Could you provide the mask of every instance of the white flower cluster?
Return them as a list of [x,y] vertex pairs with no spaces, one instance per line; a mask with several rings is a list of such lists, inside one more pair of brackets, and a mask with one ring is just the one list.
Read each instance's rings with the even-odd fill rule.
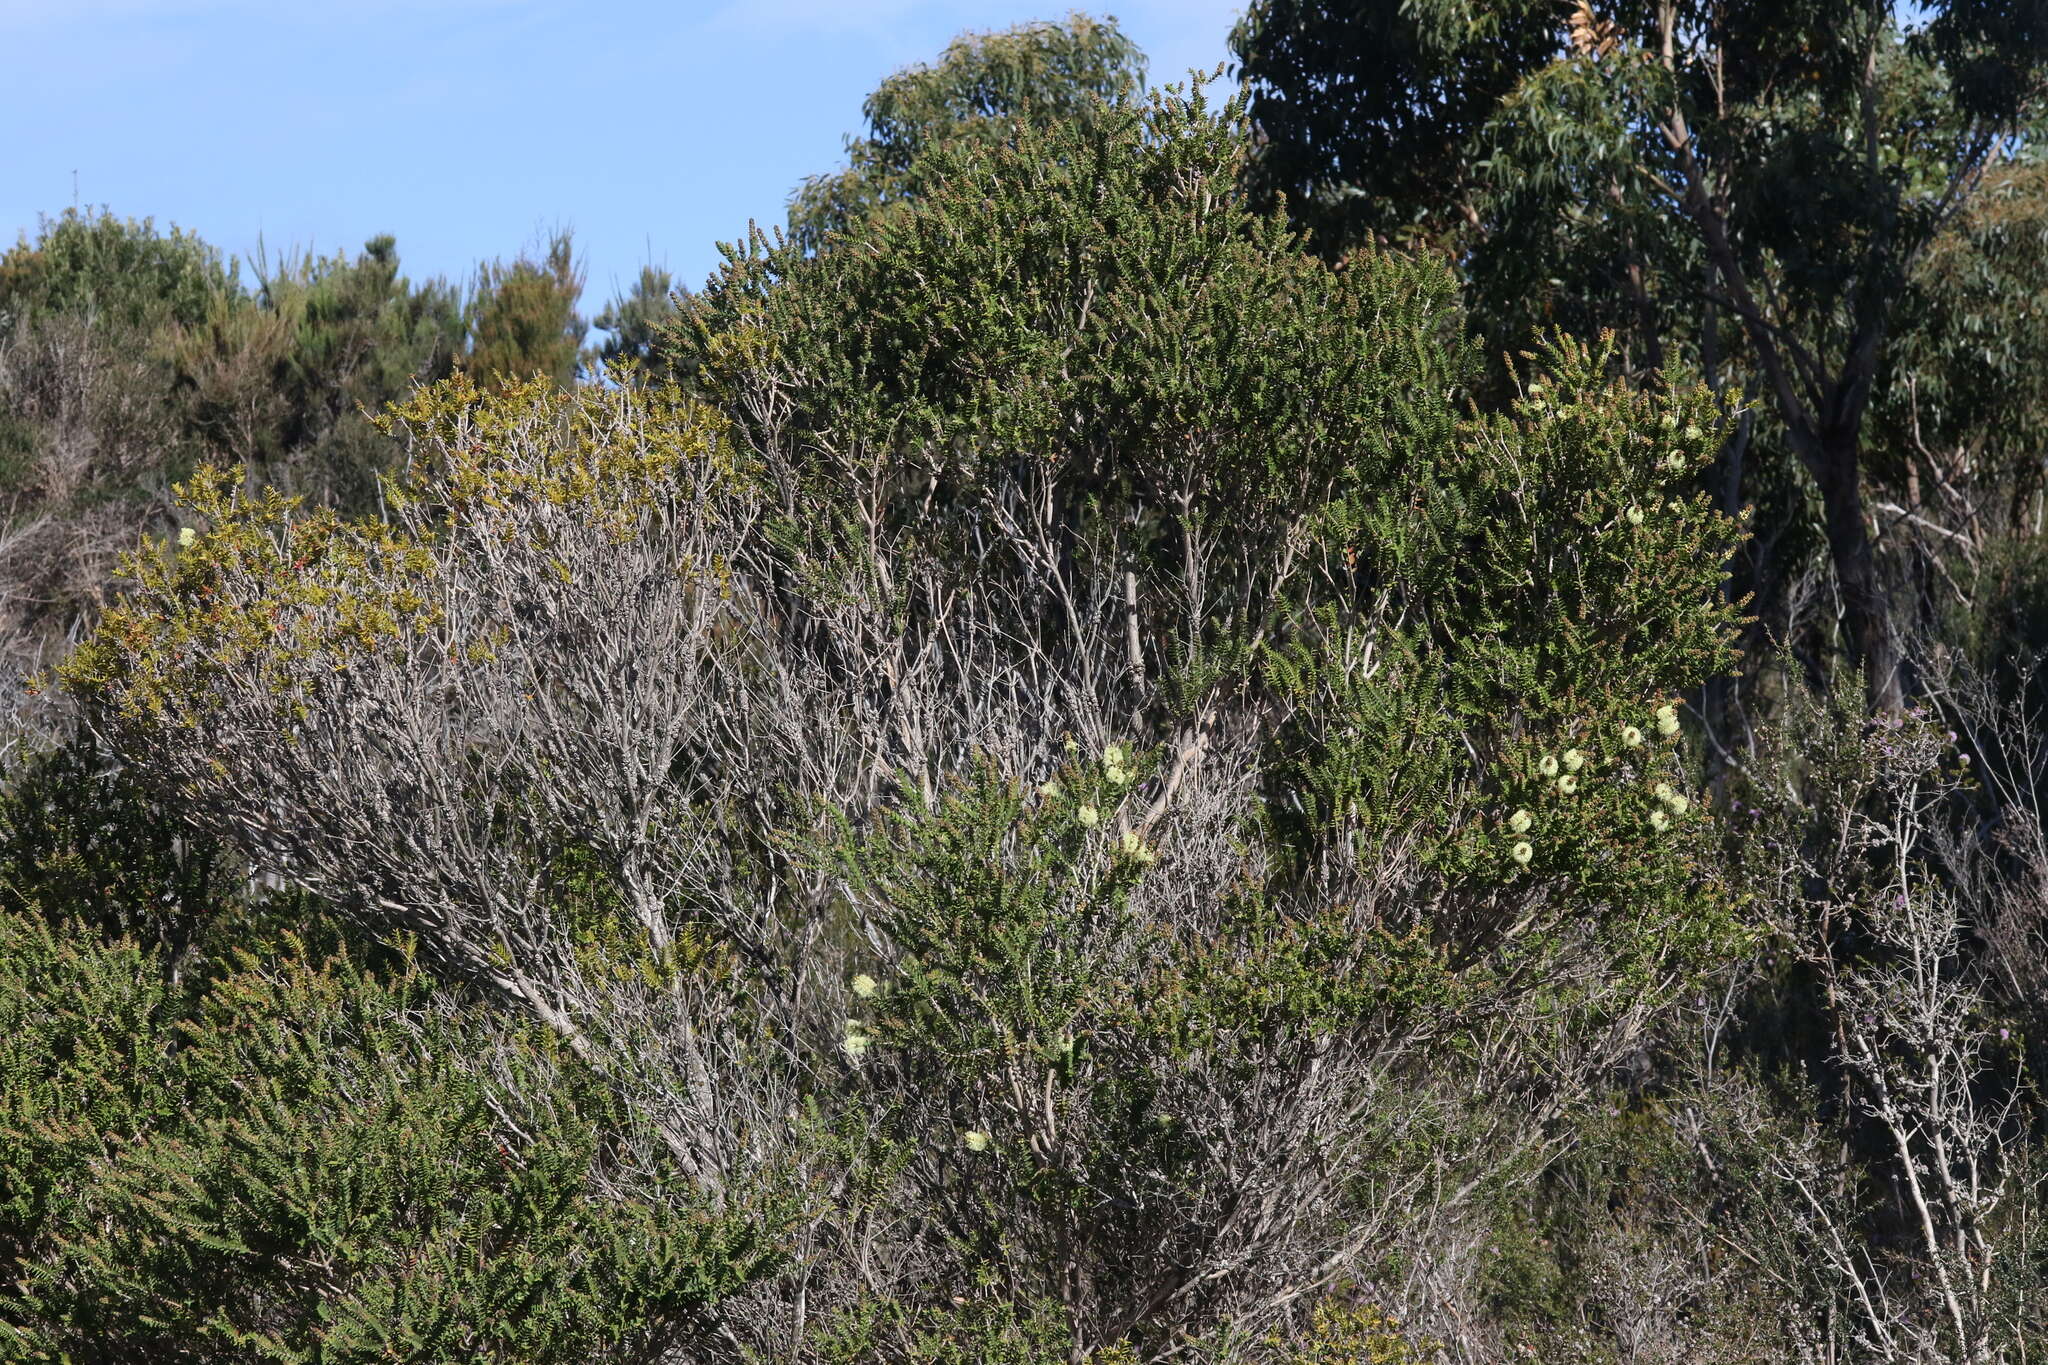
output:
[[1652,788],[1652,796],[1659,804],[1650,809],[1647,820],[1655,832],[1662,833],[1670,828],[1674,817],[1683,816],[1690,810],[1690,799],[1678,792],[1669,783],[1659,782]]
[[1144,841],[1136,831],[1127,831],[1121,837],[1120,844],[1122,851],[1141,866],[1151,866],[1156,860],[1156,853]]
[[1112,785],[1120,787],[1129,783],[1132,775],[1125,765],[1126,753],[1119,745],[1111,744],[1104,750],[1105,777]]
[[[1575,796],[1594,762],[1590,754],[1578,748],[1567,748],[1560,753],[1540,755],[1535,765],[1538,776],[1552,784],[1559,796]],[[1659,833],[1669,830],[1675,818],[1684,816],[1691,809],[1691,801],[1668,783],[1660,782],[1651,790],[1656,803],[1648,813],[1648,823]],[[1515,838],[1508,851],[1515,864],[1526,867],[1534,860],[1535,848],[1528,836],[1537,819],[1529,809],[1516,809],[1505,822],[1507,830]],[[1680,727],[1676,702],[1666,702],[1653,709],[1652,718],[1657,733],[1667,739],[1676,735]],[[1631,723],[1620,726],[1619,737],[1625,749],[1642,748],[1646,741],[1644,730]]]
[[846,1019],[846,1034],[841,1043],[842,1049],[850,1060],[857,1062],[863,1060],[870,1048],[873,1039],[865,1032],[863,1023],[856,1019]]

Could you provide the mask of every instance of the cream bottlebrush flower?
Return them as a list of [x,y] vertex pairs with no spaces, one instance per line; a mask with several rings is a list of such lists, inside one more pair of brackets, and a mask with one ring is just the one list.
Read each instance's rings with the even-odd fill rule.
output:
[[1660,717],[1657,722],[1657,728],[1660,735],[1668,738],[1678,733],[1680,727],[1677,718],[1673,716],[1668,718]]
[[1085,804],[1076,810],[1076,818],[1083,827],[1093,829],[1099,822],[1100,814],[1098,808],[1091,804]]
[[1643,733],[1639,728],[1632,725],[1623,725],[1621,732],[1621,737],[1624,744],[1629,747],[1640,747],[1644,741]]
[[1586,757],[1582,752],[1576,749],[1568,749],[1562,756],[1563,767],[1567,772],[1576,773],[1580,771],[1586,762]]
[[1648,819],[1650,824],[1655,831],[1662,833],[1670,828],[1671,820],[1663,809],[1653,809],[1649,812]]
[[1636,526],[1642,525],[1645,519],[1644,513],[1639,506],[1632,505],[1627,509],[1626,518],[1630,524]]
[[1682,472],[1686,466],[1686,460],[1682,452],[1674,450],[1666,457],[1664,462],[1665,468],[1672,473]]
[[1131,776],[1128,770],[1118,764],[1109,764],[1105,770],[1105,777],[1112,785],[1121,786],[1129,782]]
[[1142,846],[1142,840],[1136,831],[1125,831],[1120,838],[1120,847],[1126,854],[1135,854]]
[[1559,792],[1567,796],[1576,794],[1578,788],[1578,781],[1576,777],[1570,774],[1565,774],[1558,779],[1557,785]]
[[1039,786],[1039,794],[1046,799],[1057,799],[1063,792],[1057,781],[1049,780]]
[[876,979],[866,973],[857,974],[852,980],[851,988],[855,996],[863,999],[871,998],[877,993],[878,985]]
[[198,535],[193,527],[185,527],[180,530],[178,537],[178,544],[180,548],[190,548],[195,542]]
[[1112,744],[1104,748],[1103,759],[1105,764],[1113,768],[1122,765],[1126,756],[1120,745]]
[[1533,847],[1528,841],[1519,841],[1511,848],[1511,856],[1517,864],[1526,866],[1533,859]]
[[1539,761],[1538,766],[1539,773],[1546,778],[1551,778],[1556,776],[1561,768],[1557,756],[1545,754]]
[[1690,802],[1685,796],[1675,794],[1668,800],[1667,804],[1672,814],[1676,816],[1684,816],[1689,809]]
[[1703,437],[1703,431],[1695,424],[1689,424],[1685,427],[1684,434],[1685,439],[1692,442],[1697,442]]
[[987,1151],[991,1144],[990,1135],[985,1131],[971,1129],[962,1131],[962,1143],[969,1151],[980,1152]]
[[865,1057],[870,1047],[871,1039],[863,1033],[849,1032],[842,1041],[842,1049],[850,1059],[857,1061]]
[[1510,816],[1507,823],[1511,831],[1517,834],[1526,833],[1531,827],[1533,823],[1533,817],[1527,809],[1519,809]]
[[1659,801],[1668,803],[1676,795],[1675,791],[1668,783],[1659,782],[1652,789],[1653,796]]

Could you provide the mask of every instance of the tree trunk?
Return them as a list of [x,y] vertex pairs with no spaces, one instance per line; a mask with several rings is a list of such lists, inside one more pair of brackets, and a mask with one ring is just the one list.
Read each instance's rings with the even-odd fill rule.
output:
[[1833,429],[1821,432],[1813,470],[1823,499],[1826,535],[1842,602],[1850,656],[1864,671],[1868,699],[1874,710],[1897,711],[1904,707],[1904,689],[1901,657],[1893,634],[1890,604],[1880,584],[1861,499],[1859,442],[1856,430]]

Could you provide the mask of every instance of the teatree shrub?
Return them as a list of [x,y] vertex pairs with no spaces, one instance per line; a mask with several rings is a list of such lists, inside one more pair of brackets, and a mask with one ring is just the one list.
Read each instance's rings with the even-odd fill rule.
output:
[[998,32],[962,34],[933,64],[908,66],[889,77],[863,103],[869,135],[847,140],[848,165],[838,173],[809,177],[790,198],[790,233],[808,250],[828,250],[835,240],[858,233],[895,205],[922,196],[928,148],[942,140],[959,139],[987,144],[1005,141],[1019,122],[1041,124],[1091,117],[1104,106],[1104,99],[1142,84],[1144,56],[1111,18],[1097,19],[1075,11],[1062,22],[1031,22]]
[[[1466,1114],[1386,1106],[1375,1143],[1245,1082],[1327,1047],[1346,1055],[1354,1097],[1396,1074],[1420,1086],[1453,1073],[1494,1026],[1527,1048],[1487,1082],[1516,1093],[1537,1127],[1570,1111],[1587,1076],[1633,1047],[1664,1002],[1743,935],[1731,898],[1715,877],[1678,696],[1729,666],[1737,615],[1721,588],[1739,528],[1691,490],[1724,433],[1707,392],[1641,393],[1612,382],[1613,349],[1560,341],[1530,358],[1522,402],[1477,416],[1466,399],[1479,374],[1448,269],[1376,251],[1326,266],[1236,190],[1245,147],[1230,110],[1165,96],[1083,125],[1019,131],[1012,148],[933,150],[919,200],[819,257],[759,239],[735,254],[673,339],[800,517],[783,527],[794,591],[811,592],[824,564],[887,546],[956,591],[1010,603],[1018,671],[1051,678],[1010,759],[952,758],[953,785],[916,770],[901,788],[900,821],[850,827],[840,850],[880,955],[835,1042],[872,1085],[893,1148],[975,1264],[1017,1304],[1059,1304],[1080,1349],[1250,1319],[1260,1299],[1248,1270],[1208,1303],[1173,1279],[1179,1236],[1211,1248],[1234,1231],[1202,1206],[1248,1170],[1254,1185],[1308,1150],[1397,1186],[1404,1159],[1529,1150]],[[1237,1263],[1278,1268],[1321,1236],[1307,1183],[1292,1186],[1290,1233]],[[903,590],[887,606],[911,637],[946,608],[945,589]],[[1187,856],[1221,827],[1258,831],[1242,862]],[[1057,586],[1066,573],[1125,586],[1090,598]],[[1183,759],[1198,751],[1208,778],[1183,781]],[[1429,1065],[1402,1049],[1441,1038]],[[1237,763],[1250,792],[1214,775]]]
[[[422,932],[426,951],[457,970],[483,977],[566,1028],[523,958],[557,950],[550,907],[588,896],[591,876],[660,943],[675,929],[658,918],[650,813],[684,738],[672,713],[647,740],[661,751],[629,756],[614,708],[667,685],[653,641],[630,634],[632,596],[656,590],[678,614],[641,622],[664,640],[721,612],[723,563],[711,549],[680,558],[658,529],[701,514],[704,529],[723,525],[707,508],[727,482],[710,427],[689,418],[671,389],[593,390],[577,401],[538,380],[487,396],[459,377],[394,412],[415,446],[419,478],[388,490],[392,521],[351,521],[272,492],[248,497],[231,474],[211,469],[180,490],[191,526],[131,557],[137,592],[109,611],[101,630],[65,668],[76,692],[108,703],[98,723],[132,755],[154,750],[149,777],[173,790],[191,819],[267,852],[374,922]],[[310,819],[277,819],[274,802],[294,791]],[[591,728],[562,723],[558,707],[598,709]],[[601,581],[570,568],[599,558],[616,571]],[[361,859],[382,848],[382,869]]]
[[[1272,818],[1287,845],[1312,856],[1377,848],[1388,838],[1421,833],[1423,856],[1453,885],[1472,895],[1468,919],[1437,927],[1455,955],[1531,930],[1545,935],[1569,923],[1598,934],[1612,967],[1667,987],[1675,964],[1707,958],[1737,929],[1726,894],[1716,891],[1676,695],[1729,666],[1736,611],[1720,597],[1725,561],[1739,529],[1686,485],[1713,457],[1718,438],[1709,394],[1646,395],[1604,379],[1609,353],[1563,340],[1539,355],[1526,393],[1508,412],[1466,418],[1438,461],[1414,461],[1380,482],[1356,481],[1321,511],[1319,527],[1332,594],[1298,608],[1293,633],[1266,651],[1267,683],[1305,703],[1277,738]],[[1545,882],[1570,889],[1549,919],[1510,925],[1530,890]],[[1358,620],[1361,597],[1380,613]]]
[[[1266,867],[1243,843],[1248,807],[1211,794],[1155,828],[1142,828],[1143,789],[1158,777],[1144,757],[1112,745],[1119,762],[1080,757],[1035,790],[983,765],[928,801],[911,793],[880,829],[844,839],[848,892],[891,962],[846,1004],[852,1080],[876,1144],[868,1159],[892,1164],[980,1288],[1071,1351],[1131,1350],[1144,1360],[1193,1332],[1228,1359],[1267,1349],[1251,1337],[1289,1281],[1353,1262],[1386,1217],[1350,1184],[1365,1175],[1399,1185],[1433,1162],[1456,1161],[1485,1125],[1451,1104],[1396,1094],[1393,1075],[1471,1002],[1428,944],[1342,907],[1277,906],[1265,893]],[[867,1339],[922,1360],[912,1344],[954,1315],[921,1296],[850,1310]],[[1197,1272],[1228,1266],[1236,1269],[1212,1288]],[[1253,1217],[1243,1211],[1282,1199],[1287,1207]]]
[[[1258,632],[1282,601],[1273,591],[1310,518],[1347,481],[1376,478],[1447,440],[1474,357],[1459,338],[1456,281],[1446,269],[1366,252],[1334,269],[1307,258],[1282,218],[1251,213],[1235,183],[1248,148],[1234,106],[1216,111],[1197,93],[1106,106],[1088,119],[1022,128],[1005,144],[940,143],[920,162],[921,196],[822,255],[757,237],[732,256],[668,338],[751,448],[777,451],[811,522],[801,528],[816,554],[836,553],[838,517],[955,555],[1022,489],[1047,501],[1059,552],[1092,573],[1140,572],[1146,650],[1168,662],[1178,647],[1201,655]],[[1192,568],[1200,601],[1161,596],[1160,586]],[[1094,530],[1118,527],[1117,555],[1098,563]]]

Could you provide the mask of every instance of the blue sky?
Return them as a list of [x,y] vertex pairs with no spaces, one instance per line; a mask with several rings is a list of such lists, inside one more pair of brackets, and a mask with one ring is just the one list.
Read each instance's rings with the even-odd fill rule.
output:
[[[694,285],[716,264],[715,242],[742,236],[749,217],[779,223],[789,190],[805,175],[837,166],[865,95],[891,70],[933,58],[956,33],[1063,15],[1072,5],[1021,0],[701,0],[681,3],[448,0],[0,0],[0,47],[8,51],[9,82],[0,83],[0,233],[10,239],[73,202],[73,171],[81,203],[188,227],[226,251],[247,257],[258,247],[353,251],[379,231],[395,234],[407,274],[465,278],[478,258],[513,255],[557,224],[572,227],[589,273],[583,311],[592,313],[649,260]],[[1147,52],[1155,82],[1226,60],[1226,34],[1243,0],[1130,0],[1104,7]]]

